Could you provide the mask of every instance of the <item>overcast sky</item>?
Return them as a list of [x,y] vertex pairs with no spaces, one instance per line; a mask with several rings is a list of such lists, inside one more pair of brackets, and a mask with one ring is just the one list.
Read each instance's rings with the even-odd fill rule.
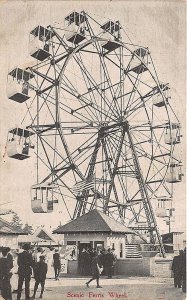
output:
[[[4,154],[7,134],[8,129],[19,123],[24,114],[24,107],[7,99],[6,90],[7,73],[12,67],[22,64],[29,59],[28,48],[29,32],[37,25],[47,25],[57,23],[63,23],[63,19],[70,11],[78,9],[83,9],[102,23],[107,19],[115,19],[120,21],[131,40],[137,44],[148,46],[152,55],[159,77],[161,81],[170,83],[172,90],[172,105],[182,124],[183,142],[178,146],[177,154],[185,164],[185,143],[184,139],[185,135],[185,72],[185,46],[186,42],[185,37],[185,3],[181,1],[136,1],[104,1],[78,1],[80,2],[66,1],[1,1],[0,8],[0,35],[1,39],[0,46],[0,78],[1,86],[0,101],[1,105],[0,132],[1,161],[0,176],[0,198],[1,204],[8,203],[5,205],[1,205],[1,208],[11,208],[18,212],[24,223],[27,221],[32,224],[38,225],[44,224],[49,220],[49,216],[41,216],[40,218],[32,213],[30,206],[30,187],[33,183],[33,174],[34,164],[32,159],[23,163],[17,160],[7,158]],[[185,226],[185,178],[183,182],[175,185],[174,196],[176,211],[176,219],[175,228],[178,230],[183,230]],[[61,213],[56,212],[50,218],[50,222],[52,226],[57,226],[60,220],[63,222]]]

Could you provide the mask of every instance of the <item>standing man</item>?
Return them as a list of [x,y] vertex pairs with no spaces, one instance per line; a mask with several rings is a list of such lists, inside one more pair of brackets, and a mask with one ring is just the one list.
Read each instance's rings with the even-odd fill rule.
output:
[[33,298],[35,298],[39,283],[40,285],[41,283],[41,289],[40,298],[42,298],[44,290],[45,285],[45,281],[47,272],[47,264],[45,262],[45,256],[42,256],[41,254],[39,262],[36,263],[35,266],[34,274],[35,282]]
[[20,300],[21,298],[21,293],[24,280],[25,282],[25,297],[26,299],[30,299],[30,283],[32,271],[33,263],[32,255],[33,254],[29,253],[30,247],[27,243],[23,247],[24,251],[23,252],[18,254],[18,289],[17,300]]
[[7,252],[7,259],[9,263],[10,267],[11,270],[13,267],[13,256],[10,251],[12,250],[8,247],[5,247],[5,248]]
[[183,293],[186,293],[186,248],[185,248],[183,253],[182,262],[182,289]]
[[12,274],[10,271],[12,269],[13,265],[12,261],[9,260],[9,258],[7,258],[10,248],[6,247],[5,246],[2,250],[2,256],[0,259],[0,271],[1,289],[1,294],[4,300],[12,300],[11,286],[10,281]]
[[53,265],[55,273],[55,279],[58,280],[59,280],[59,276],[61,267],[60,256],[57,249],[55,249],[55,253],[53,255]]
[[108,278],[112,278],[113,265],[115,260],[114,256],[111,252],[111,250],[109,247],[107,254],[105,254],[105,261],[106,271]]
[[172,268],[174,275],[174,284],[175,288],[181,288],[182,278],[182,272],[183,256],[183,250],[179,250],[179,254],[178,256],[174,256],[172,264]]
[[112,275],[114,275],[114,270],[117,260],[117,256],[115,252],[115,249],[113,248],[112,247],[111,252],[113,256],[113,264],[112,271]]

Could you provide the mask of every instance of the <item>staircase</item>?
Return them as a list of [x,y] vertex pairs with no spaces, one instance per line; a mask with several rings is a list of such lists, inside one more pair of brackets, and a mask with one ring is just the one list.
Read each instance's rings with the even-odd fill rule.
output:
[[142,258],[142,256],[140,252],[138,250],[138,245],[130,244],[126,244],[126,256],[124,257],[129,258]]

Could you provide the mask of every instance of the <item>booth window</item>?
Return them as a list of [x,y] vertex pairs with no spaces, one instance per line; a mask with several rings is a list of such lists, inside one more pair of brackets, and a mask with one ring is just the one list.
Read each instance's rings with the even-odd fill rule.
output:
[[120,258],[123,258],[123,245],[124,244],[120,243]]
[[67,245],[76,245],[76,241],[67,241]]
[[104,248],[104,241],[94,241],[94,248]]

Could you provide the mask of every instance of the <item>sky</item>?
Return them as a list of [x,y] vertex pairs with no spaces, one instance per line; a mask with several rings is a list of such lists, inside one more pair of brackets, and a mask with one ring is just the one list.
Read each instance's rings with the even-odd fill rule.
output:
[[[0,45],[0,80],[1,84],[0,103],[0,183],[0,196],[1,208],[11,208],[17,212],[24,223],[34,224],[34,226],[43,224],[54,227],[63,222],[62,214],[55,212],[52,216],[47,215],[38,217],[31,211],[30,204],[30,187],[33,181],[33,170],[35,166],[32,159],[23,163],[14,159],[10,159],[5,155],[5,147],[8,129],[18,124],[23,117],[24,113],[24,109],[16,103],[7,99],[6,90],[7,74],[14,66],[22,64],[26,61],[30,60],[28,50],[29,32],[36,26],[40,24],[46,26],[50,24],[63,24],[63,20],[66,15],[73,10],[79,9],[84,10],[101,22],[107,20],[104,18],[119,20],[128,36],[134,43],[146,46],[148,46],[154,61],[159,77],[161,81],[170,83],[172,98],[172,106],[181,122],[183,139],[177,150],[177,154],[183,162],[185,171],[185,133],[186,93],[185,89],[186,81],[185,56],[186,46],[185,17],[186,19],[185,2],[181,1],[78,1],[0,1],[0,36],[1,40]],[[185,226],[185,176],[182,182],[174,186],[174,200],[176,211],[176,222],[172,225],[174,230],[184,230]]]

